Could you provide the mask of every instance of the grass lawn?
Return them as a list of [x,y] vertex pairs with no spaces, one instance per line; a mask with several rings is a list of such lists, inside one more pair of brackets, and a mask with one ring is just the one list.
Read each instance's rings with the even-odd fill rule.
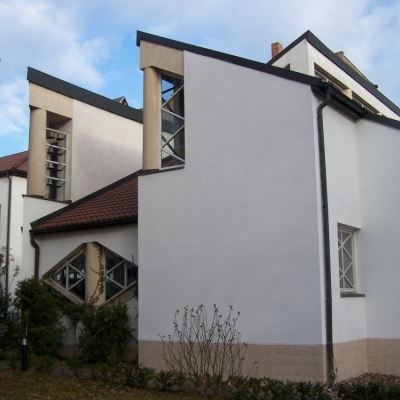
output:
[[55,399],[105,399],[109,400],[116,399],[120,400],[131,399],[147,399],[156,400],[160,399],[181,400],[187,400],[196,398],[182,393],[170,393],[152,390],[130,388],[123,385],[111,383],[107,384],[99,381],[88,379],[78,379],[74,377],[51,373],[44,374],[30,370],[24,373],[19,370],[9,369],[4,371],[0,371],[0,400],[7,400]]

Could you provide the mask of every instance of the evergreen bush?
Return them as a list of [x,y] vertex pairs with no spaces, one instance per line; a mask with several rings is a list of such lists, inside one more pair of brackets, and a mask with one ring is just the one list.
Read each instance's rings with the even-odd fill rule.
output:
[[133,331],[128,324],[130,318],[128,314],[128,308],[126,304],[114,303],[105,306],[96,308],[92,305],[88,305],[85,311],[82,315],[81,322],[82,326],[78,342],[78,352],[77,356],[86,363],[92,364],[105,363],[111,365],[121,360],[123,353],[127,346],[127,341],[132,338]]
[[15,293],[14,306],[21,310],[21,316],[20,335],[27,334],[28,343],[31,350],[34,355],[39,356],[57,358],[59,354],[64,334],[66,330],[60,321],[61,313],[58,307],[56,299],[52,292],[52,289],[35,278],[30,278],[18,282]]

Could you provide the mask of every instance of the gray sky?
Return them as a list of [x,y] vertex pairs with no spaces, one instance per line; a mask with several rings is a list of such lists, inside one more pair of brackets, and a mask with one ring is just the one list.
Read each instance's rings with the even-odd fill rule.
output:
[[365,0],[282,0],[278,1],[262,0],[205,0],[201,1],[183,0],[28,0],[0,0],[0,156],[26,150],[28,146],[28,85],[26,79],[26,71],[29,66],[111,98],[125,95],[132,107],[142,107],[142,74],[138,67],[139,50],[136,46],[136,31],[138,30],[264,62],[270,60],[270,44],[278,40],[285,47],[306,31],[310,30],[333,51],[344,51],[348,58],[374,83],[379,85],[379,90],[395,103],[400,106],[400,75],[397,70],[400,63],[400,0],[369,1]]

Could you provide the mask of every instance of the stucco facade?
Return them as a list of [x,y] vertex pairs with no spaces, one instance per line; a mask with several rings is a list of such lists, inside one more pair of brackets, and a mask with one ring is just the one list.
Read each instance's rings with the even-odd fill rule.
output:
[[[0,247],[9,248],[10,254],[12,258],[9,263],[9,290],[12,294],[15,289],[15,284],[20,277],[20,273],[22,262],[22,235],[23,217],[22,212],[23,195],[26,194],[26,177],[17,176],[10,174],[9,179],[5,176],[0,177]],[[11,189],[11,204],[9,208],[9,192]],[[17,276],[13,280],[12,276],[18,271],[19,271]],[[10,229],[8,242],[7,244],[8,229]],[[9,218],[10,211],[10,220]]]
[[34,275],[35,252],[30,235],[31,223],[92,193],[141,168],[142,162],[142,112],[53,77],[36,70],[28,68],[28,79],[30,84],[29,105],[31,110],[29,140],[28,188],[23,207],[24,223],[23,252],[23,277]]
[[[139,32],[138,40],[144,59],[145,90],[153,93],[149,102],[153,108],[155,98],[161,99],[160,89],[155,85],[146,86],[146,72],[168,75],[169,63],[162,64],[169,47],[180,52],[184,66],[183,75],[178,76],[184,92],[185,166],[164,169],[160,151],[166,139],[160,134],[167,122],[159,119],[158,128],[144,126],[145,136],[158,141],[158,147],[149,147],[146,156],[153,173],[139,176],[139,277],[141,284],[139,308],[139,362],[156,367],[163,367],[159,334],[172,334],[172,317],[175,310],[205,304],[210,311],[215,303],[224,314],[230,305],[241,312],[238,328],[244,341],[249,344],[245,368],[249,368],[257,361],[258,375],[301,380],[341,380],[369,371],[399,374],[397,346],[400,342],[397,311],[396,268],[397,250],[395,239],[400,234],[395,212],[399,192],[388,176],[395,176],[399,165],[395,157],[400,144],[400,122],[380,115],[399,119],[396,106],[358,78],[348,75],[304,39],[279,58],[280,67],[285,67],[290,54],[290,71],[250,61]],[[373,115],[351,98],[350,94],[313,77],[315,64],[322,66],[378,111]],[[341,229],[351,238],[349,284],[339,272],[344,250],[338,250],[338,233]],[[331,298],[327,293],[327,258],[329,262]],[[327,201],[323,196],[323,187],[327,187]],[[321,116],[318,109],[325,97],[323,108]],[[326,174],[321,186],[322,169]],[[318,115],[323,127],[316,122]]]
[[[93,292],[93,272],[98,268],[93,242],[126,260],[133,260],[139,267],[140,301],[134,296],[123,297],[130,307],[139,343],[139,362],[152,367],[165,368],[159,334],[173,334],[173,312],[204,304],[210,313],[215,303],[225,316],[231,305],[241,313],[237,327],[248,347],[244,368],[246,373],[257,362],[257,376],[310,381],[342,380],[368,371],[399,374],[400,327],[397,308],[398,250],[396,239],[400,234],[396,206],[400,200],[400,191],[393,181],[400,171],[397,154],[400,146],[400,110],[363,77],[334,58],[310,32],[265,64],[138,32],[144,81],[143,139],[141,120],[137,114],[84,91],[73,97],[70,85],[37,72],[31,73],[30,88],[31,123],[28,192],[24,200],[23,245],[23,265],[43,279],[56,281],[55,273],[78,254],[85,252],[87,277],[85,283],[86,296]],[[82,206],[109,193],[108,206],[119,193],[116,188],[132,179],[137,183],[129,198],[136,208],[119,220],[85,221],[69,225],[68,218]],[[65,165],[63,198],[46,198],[46,184],[53,182],[54,176],[44,178],[52,163]],[[46,129],[67,139],[66,158],[46,161],[46,149],[59,147],[48,141]],[[316,68],[344,86],[339,88],[315,76]],[[72,347],[76,337],[67,337],[65,344]],[[45,225],[63,217],[63,224]],[[131,358],[135,358],[138,350],[133,344]],[[141,170],[117,182],[111,183],[137,170]],[[362,102],[373,108],[371,113]]]

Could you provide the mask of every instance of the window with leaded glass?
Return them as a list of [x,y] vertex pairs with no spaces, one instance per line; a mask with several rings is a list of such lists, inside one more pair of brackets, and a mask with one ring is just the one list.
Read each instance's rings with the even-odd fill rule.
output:
[[107,249],[105,249],[105,299],[106,301],[113,297],[125,288],[137,281],[138,277],[138,270],[137,266],[133,263],[119,256]]
[[162,75],[161,84],[161,168],[167,168],[185,164],[185,125],[184,102],[184,82],[180,79],[164,75]]
[[86,258],[86,252],[83,250],[65,263],[52,275],[52,279],[55,283],[63,288],[68,291],[72,293],[80,299],[85,301],[85,280]]
[[354,232],[340,229],[338,229],[338,247],[339,267],[339,271],[340,289],[343,291],[355,291],[354,249]]

